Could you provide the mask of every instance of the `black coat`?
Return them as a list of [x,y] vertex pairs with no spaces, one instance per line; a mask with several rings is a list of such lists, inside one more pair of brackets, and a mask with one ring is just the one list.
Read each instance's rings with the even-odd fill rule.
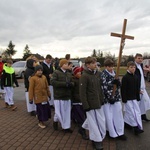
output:
[[123,76],[122,81],[121,88],[121,92],[122,100],[125,104],[128,100],[135,100],[135,99],[139,101],[140,99],[140,91],[138,77],[134,74],[132,74],[128,72]]
[[[15,83],[16,86],[20,86],[18,84],[18,82],[15,75],[14,69],[12,67],[8,67],[7,66],[7,64],[4,64],[4,66],[1,78],[1,88],[3,89],[5,87],[13,87],[14,83]],[[7,71],[7,69],[9,70],[9,68],[11,69],[12,68],[13,72],[9,73],[9,71]]]
[[102,104],[103,104],[104,97],[101,86],[101,73],[97,71],[96,72],[95,74],[86,68],[85,68],[81,77],[80,76],[79,84],[80,82],[79,87],[79,92],[81,101],[83,105],[83,107],[85,110],[88,109],[92,110],[93,109],[100,109]]
[[43,75],[45,75],[49,86],[51,84],[50,81],[50,76],[48,76],[54,72],[52,64],[50,65],[50,69],[43,61],[41,64],[43,67]]
[[27,69],[25,70],[24,77],[24,82],[26,90],[28,91],[29,87],[29,79],[32,75],[33,77],[34,71],[33,63],[36,62],[32,59],[30,59],[28,60],[27,61],[26,65]]
[[72,89],[72,98],[71,99],[73,103],[81,103],[79,92],[79,79],[74,77],[73,76],[74,87]]

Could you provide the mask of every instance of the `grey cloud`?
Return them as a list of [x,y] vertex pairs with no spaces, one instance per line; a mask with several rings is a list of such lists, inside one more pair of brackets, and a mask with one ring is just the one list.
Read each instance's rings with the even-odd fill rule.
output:
[[[75,37],[79,39],[83,37],[98,36],[104,37],[110,36],[110,32],[117,32],[121,34],[123,19],[127,17],[129,25],[127,25],[127,34],[137,32],[140,28],[144,28],[149,26],[149,18],[148,18],[150,11],[149,7],[150,2],[146,0],[142,1],[138,0],[128,0],[124,1],[116,0],[112,1],[108,0],[101,0],[103,1],[95,0],[92,1],[90,0],[83,1],[79,0],[41,0],[13,0],[15,1],[7,0],[0,0],[0,40],[1,41],[0,46],[7,45],[10,40],[14,41],[18,44],[23,45],[30,43],[34,47],[39,47],[44,44],[50,45],[55,43],[55,41],[65,42],[67,46],[66,42],[71,43]],[[77,47],[85,50],[85,46],[81,45]],[[57,50],[57,44],[56,47]]]

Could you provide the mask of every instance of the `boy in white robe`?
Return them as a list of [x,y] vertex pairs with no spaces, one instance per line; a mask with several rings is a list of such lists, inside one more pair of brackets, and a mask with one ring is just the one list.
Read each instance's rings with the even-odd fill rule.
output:
[[135,63],[132,61],[131,61],[127,63],[127,72],[124,77],[123,75],[122,82],[121,90],[122,100],[124,104],[124,112],[125,110],[124,117],[124,122],[128,125],[132,127],[135,135],[137,135],[143,132],[143,130],[141,118],[141,114],[139,106],[140,96],[140,89],[138,84],[139,84],[137,76],[135,74],[134,75],[136,66]]
[[[119,79],[115,79],[114,64],[114,62],[110,59],[106,59],[104,63],[105,68],[106,69],[102,71],[101,80],[102,78],[102,87],[104,95],[104,105],[103,107],[106,120],[106,129],[109,133],[109,136],[112,138],[117,138],[121,140],[126,140],[127,138],[124,134],[124,121],[123,117],[122,110],[121,98],[119,90],[120,86],[120,82]],[[116,89],[114,95],[113,94],[113,89],[114,85],[116,85]]]
[[139,80],[140,92],[140,99],[141,99],[139,103],[140,108],[141,112],[141,116],[142,120],[146,121],[150,121],[147,117],[146,115],[146,111],[150,109],[150,99],[147,93],[145,83],[143,72],[143,68],[142,64],[143,58],[141,54],[137,53],[135,56],[135,60],[136,68],[135,73],[137,76]]
[[97,69],[97,65],[96,58],[92,57],[87,57],[85,60],[85,66],[83,72],[83,73],[80,78],[79,90],[80,96],[81,101],[84,109],[86,112],[87,119],[85,121],[82,126],[84,128],[89,130],[89,138],[92,142],[93,146],[96,150],[101,150],[103,149],[102,142],[105,137],[106,131],[105,119],[102,105],[103,103],[103,95],[101,87],[100,72],[95,69]]
[[72,80],[72,74],[67,71],[68,69],[68,61],[65,59],[61,59],[59,63],[60,68],[56,69],[52,75],[51,80],[52,85],[54,88],[54,104],[55,110],[53,126],[54,130],[58,130],[58,122],[60,122],[62,128],[65,133],[72,133],[71,126],[71,90],[74,85],[73,81]]

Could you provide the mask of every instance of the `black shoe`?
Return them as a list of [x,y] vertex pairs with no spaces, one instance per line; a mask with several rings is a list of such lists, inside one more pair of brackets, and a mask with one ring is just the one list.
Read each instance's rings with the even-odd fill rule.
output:
[[85,129],[81,128],[78,130],[79,135],[80,133],[81,135],[84,140],[88,140],[89,139],[87,135],[86,136],[86,132]]
[[54,130],[58,130],[58,122],[53,122],[53,126]]
[[64,129],[64,132],[67,133],[71,133],[74,132],[70,129]]
[[103,150],[103,147],[102,142],[96,142],[92,141],[93,147],[97,150]]
[[132,129],[132,126],[128,125],[130,124],[124,123],[126,129]]
[[141,119],[144,121],[149,122],[150,121],[147,117],[146,114],[142,114],[144,115],[141,115]]
[[133,131],[135,135],[137,135],[142,133],[145,132],[137,127],[133,127]]
[[106,136],[109,136],[109,131],[106,131]]
[[50,105],[50,108],[54,110],[55,109],[53,105]]
[[36,112],[35,111],[31,111],[33,112],[30,112],[31,117],[32,116],[36,116]]
[[122,135],[117,137],[117,139],[125,141],[127,140],[127,138],[124,134]]

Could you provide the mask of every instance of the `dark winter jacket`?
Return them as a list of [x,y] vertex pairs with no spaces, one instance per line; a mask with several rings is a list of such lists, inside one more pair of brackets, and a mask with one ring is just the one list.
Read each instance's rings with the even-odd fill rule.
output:
[[71,99],[73,103],[81,103],[79,92],[79,78],[77,78],[73,77],[74,87],[72,89],[72,97],[71,95],[72,98]]
[[82,75],[80,78],[80,82],[79,89],[80,97],[83,107],[85,110],[100,109],[102,104],[103,104],[103,95],[101,87],[101,78],[100,80],[101,73],[97,71],[95,73],[91,71],[86,68],[85,67]]
[[122,100],[125,104],[128,100],[135,100],[135,99],[139,101],[140,99],[140,89],[138,83],[139,85],[138,77],[135,75],[128,72],[124,75],[126,76],[123,76],[122,80],[121,91]]
[[114,96],[112,95],[113,91],[114,84],[112,84],[112,83],[115,78],[111,75],[105,70],[103,70],[102,73],[101,77],[102,83],[102,87],[104,95],[104,103],[108,103],[113,100],[115,102],[119,101],[121,100],[121,96],[119,92],[119,88],[121,87],[117,87],[115,92]]
[[24,77],[24,81],[25,87],[27,90],[28,92],[29,86],[29,79],[32,75],[33,77],[34,71],[33,63],[36,61],[32,59],[28,59],[26,65],[27,69],[25,70]]
[[54,72],[53,67],[52,63],[51,65],[50,63],[50,69],[45,62],[42,62],[41,64],[43,67],[43,75],[45,75],[47,79],[48,85],[52,84],[50,82],[50,76],[48,76]]
[[68,72],[66,70],[65,74],[61,69],[60,67],[57,71],[56,69],[52,75],[51,82],[51,83],[53,87],[54,91],[54,99],[57,100],[70,100],[71,98],[71,89],[74,85],[74,83],[72,81],[72,75]]
[[14,86],[14,82],[18,88],[18,86],[19,86],[16,78],[14,69],[12,67],[8,67],[6,63],[5,65],[4,63],[3,70],[1,78],[1,87],[3,90],[3,87],[13,87]]

